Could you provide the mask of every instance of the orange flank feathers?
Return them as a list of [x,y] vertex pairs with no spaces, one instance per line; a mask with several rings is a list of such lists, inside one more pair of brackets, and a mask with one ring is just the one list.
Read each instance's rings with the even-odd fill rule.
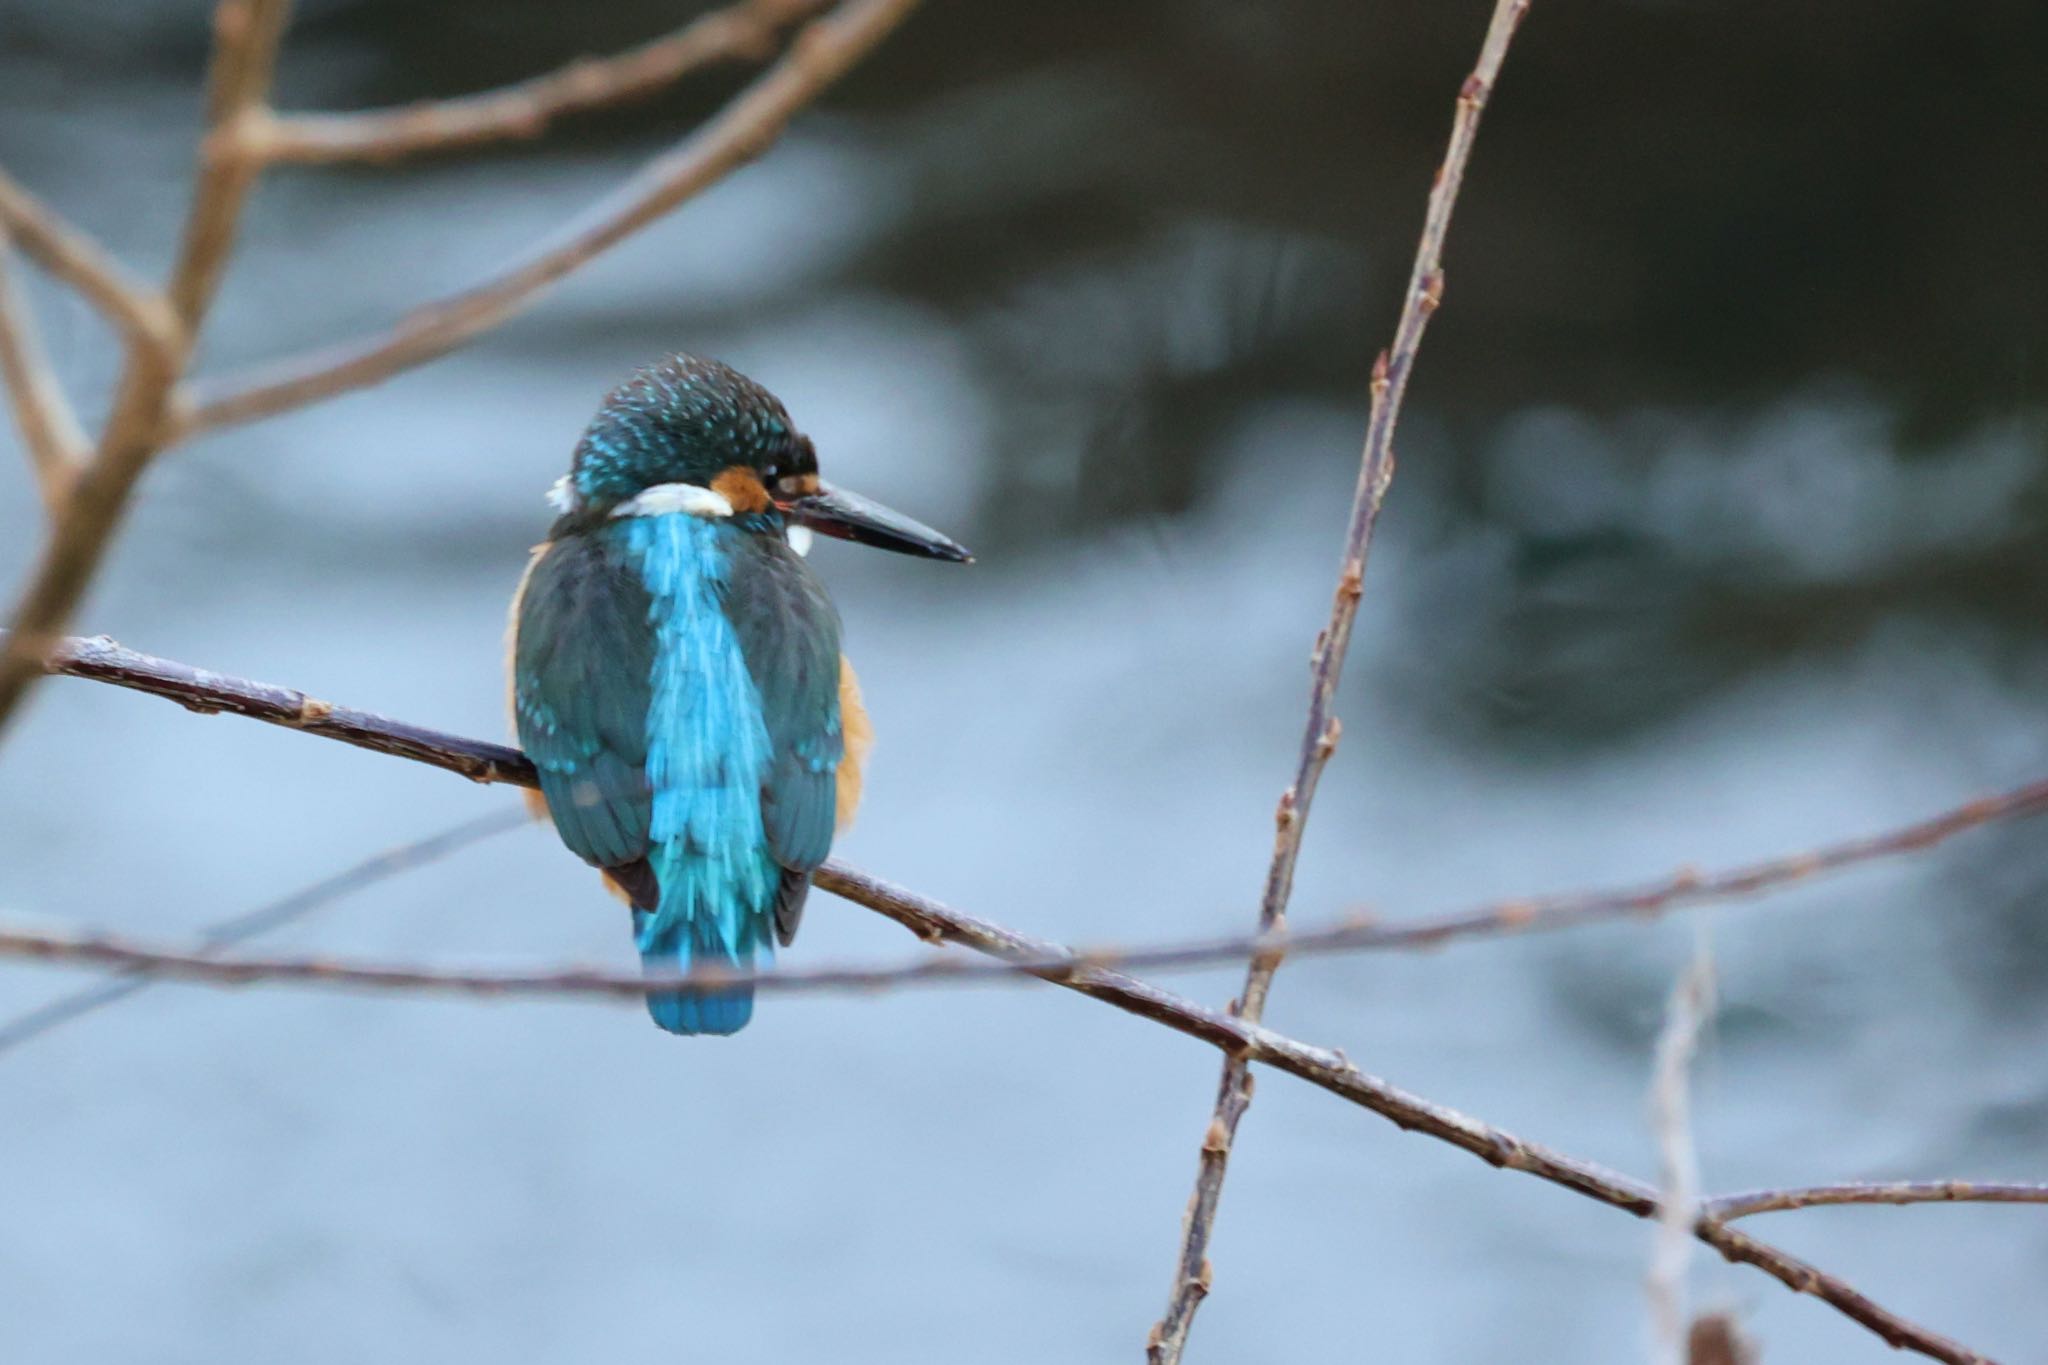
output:
[[842,832],[852,823],[861,796],[863,768],[874,739],[873,728],[863,703],[858,678],[849,660],[842,654],[839,697],[844,752],[836,773],[836,826]]

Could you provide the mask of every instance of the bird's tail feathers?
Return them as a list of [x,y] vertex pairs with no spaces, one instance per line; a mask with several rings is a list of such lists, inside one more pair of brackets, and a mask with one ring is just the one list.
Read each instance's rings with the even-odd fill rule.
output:
[[[656,1024],[667,1032],[683,1035],[729,1035],[740,1031],[751,1019],[754,992],[751,985],[724,988],[650,992],[647,997],[648,1012]],[[689,923],[673,923],[655,927],[655,916],[645,911],[634,912],[636,936],[644,968],[650,975],[683,973],[695,967],[721,966],[734,971],[751,971],[754,959],[751,949],[737,955],[713,933],[708,939],[693,933]]]

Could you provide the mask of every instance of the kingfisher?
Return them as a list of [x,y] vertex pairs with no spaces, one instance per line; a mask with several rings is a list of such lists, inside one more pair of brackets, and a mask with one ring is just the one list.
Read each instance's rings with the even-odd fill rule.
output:
[[[610,890],[629,905],[637,949],[650,975],[714,964],[745,972],[794,939],[813,872],[853,814],[872,733],[854,672],[843,656],[838,610],[803,555],[812,532],[953,563],[972,561],[962,546],[912,519],[820,481],[815,448],[771,392],[720,362],[675,354],[637,372],[607,396],[576,447],[570,471],[547,495],[558,516],[533,554],[512,604],[509,671],[516,735],[540,774],[536,799],[568,849],[599,869]],[[751,1019],[753,988],[741,985],[649,992],[648,1012],[673,1034],[734,1034]]]

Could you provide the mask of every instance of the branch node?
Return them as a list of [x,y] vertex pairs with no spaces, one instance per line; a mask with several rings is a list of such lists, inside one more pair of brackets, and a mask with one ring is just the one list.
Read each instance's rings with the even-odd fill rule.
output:
[[1499,904],[1493,916],[1503,930],[1519,929],[1538,919],[1539,909],[1534,902],[1526,900],[1512,900]]

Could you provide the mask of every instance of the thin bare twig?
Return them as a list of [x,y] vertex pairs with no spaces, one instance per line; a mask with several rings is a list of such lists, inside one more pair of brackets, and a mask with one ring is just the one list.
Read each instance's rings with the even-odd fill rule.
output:
[[[1876,859],[1918,852],[1981,825],[2048,812],[2048,779],[1975,800],[1901,827],[1713,873],[1685,870],[1655,882],[1540,898],[1518,898],[1451,915],[1385,923],[1353,918],[1329,926],[1268,935],[1237,935],[1134,949],[1094,945],[1054,958],[987,965],[943,958],[904,966],[705,976],[702,983],[778,978],[776,989],[803,989],[812,977],[819,988],[876,988],[917,982],[1009,977],[1024,972],[1053,977],[1073,967],[1176,968],[1243,959],[1249,954],[1302,955],[1365,950],[1417,950],[1460,939],[1502,936],[1628,918],[1645,920],[1666,909],[1753,896]],[[160,696],[201,714],[231,713],[454,771],[478,781],[533,785],[534,773],[522,754],[509,746],[452,735],[309,696],[295,689],[224,675],[128,649],[105,637],[68,637],[49,658],[50,671]]]
[[11,275],[12,257],[7,229],[0,225],[0,379],[4,379],[16,425],[47,511],[54,514],[68,495],[71,481],[90,444],[42,346],[39,329],[27,300],[17,295]]
[[[213,953],[300,920],[313,912],[380,882],[431,863],[485,839],[530,822],[530,817],[521,808],[496,811],[382,852],[293,893],[206,927],[199,935],[199,954]],[[155,984],[154,976],[138,973],[92,983],[0,1023],[0,1056],[43,1035],[64,1024],[133,996]]]
[[[1412,1130],[1468,1151],[1497,1167],[1520,1171],[1643,1218],[1656,1217],[1661,1206],[1653,1187],[1522,1138],[1400,1089],[1355,1067],[1342,1053],[1299,1042],[1225,1012],[1213,1011],[1138,978],[1096,967],[1080,967],[1055,977],[1056,983],[1215,1046],[1232,1056],[1285,1071]],[[30,954],[132,969],[146,968],[216,982],[288,981],[293,984],[406,992],[434,991],[501,1000],[525,995],[637,1002],[650,984],[638,976],[580,972],[529,974],[440,973],[417,967],[364,968],[315,958],[295,958],[291,976],[262,975],[233,960],[161,952],[101,935],[0,927],[0,952],[26,946]],[[1989,1365],[1985,1358],[1884,1308],[1842,1280],[1704,1215],[1693,1224],[1693,1233],[1731,1261],[1754,1265],[1796,1290],[1814,1295],[1897,1346],[1957,1365]],[[1032,960],[1060,955],[1060,946],[990,923],[839,864],[828,864],[815,878],[819,886],[880,913],[929,941],[956,943],[999,958]]]
[[[1258,927],[1265,934],[1284,927],[1303,831],[1320,776],[1341,734],[1333,703],[1361,594],[1366,562],[1378,516],[1395,470],[1393,439],[1412,366],[1425,329],[1443,294],[1442,248],[1484,107],[1529,0],[1497,0],[1474,70],[1461,89],[1447,151],[1429,197],[1425,221],[1391,349],[1375,365],[1367,433],[1330,620],[1312,653],[1312,691],[1294,780],[1279,801],[1274,850],[1260,907]],[[1243,1061],[1231,1056],[1223,1067],[1213,1114],[1203,1138],[1167,1308],[1148,1336],[1147,1356],[1152,1365],[1177,1365],[1195,1314],[1213,1283],[1208,1247],[1234,1136],[1251,1099],[1250,1071]],[[1235,1012],[1252,1023],[1259,1021],[1280,957],[1263,952],[1252,959]]]
[[127,508],[136,481],[163,445],[163,428],[173,389],[186,364],[228,256],[242,205],[257,169],[239,141],[244,122],[267,98],[289,0],[221,0],[215,11],[215,42],[209,77],[208,122],[192,204],[167,292],[169,319],[156,326],[138,326],[128,337],[127,358],[109,418],[94,457],[73,480],[27,588],[11,616],[13,628],[0,655],[0,730],[4,728],[28,691],[44,672],[41,655],[53,646],[92,579]]
[[1749,1191],[1716,1197],[1705,1202],[1701,1209],[1705,1216],[1725,1223],[1763,1213],[1842,1205],[1903,1205],[1947,1202],[2048,1204],[2048,1184],[1946,1180],[1919,1182],[1853,1182],[1806,1187]]
[[1711,955],[1703,936],[1688,966],[1673,987],[1655,1048],[1650,1103],[1651,1122],[1659,1153],[1660,1209],[1647,1282],[1653,1342],[1659,1359],[1667,1365],[1686,1365],[1689,1315],[1686,1279],[1692,1252],[1692,1225],[1698,1217],[1699,1171],[1690,1115],[1689,1074],[1701,1031],[1714,1010],[1714,975]]
[[911,13],[918,0],[847,0],[841,7],[805,27],[782,59],[697,132],[649,164],[559,240],[471,288],[417,307],[384,331],[263,366],[252,374],[199,384],[192,405],[178,415],[173,439],[282,412],[379,381],[440,356],[507,319],[549,286],[765,151],[798,112],[850,69]]
[[277,116],[261,129],[255,145],[269,163],[329,164],[355,161],[390,162],[418,154],[459,150],[499,141],[541,137],[558,118],[650,97],[691,73],[719,63],[765,60],[787,28],[824,10],[831,0],[741,0],[637,47],[603,58],[580,58],[555,71],[494,90],[388,108],[345,113],[299,113]]
[[[1025,968],[1063,986],[1206,1042],[1230,1055],[1283,1070],[1381,1115],[1405,1129],[1419,1131],[1473,1153],[1495,1166],[1520,1170],[1647,1219],[1658,1211],[1656,1192],[1646,1185],[1520,1139],[1398,1089],[1359,1070],[1338,1052],[1302,1044],[1226,1013],[1210,1011],[1144,980],[1088,963],[1060,946],[975,918],[833,861],[814,874],[815,885],[894,920],[928,943],[952,942],[1010,963],[1067,963],[1062,969]],[[460,773],[478,781],[535,786],[534,767],[515,749],[447,735],[313,699],[300,692],[232,679],[134,654],[106,640],[69,640],[51,666],[67,673],[164,695],[200,712],[229,711]],[[1891,1343],[1955,1365],[1988,1365],[1987,1359],[1887,1310],[1846,1282],[1705,1216],[1694,1233],[1731,1261],[1755,1265],[1799,1292],[1810,1292]],[[648,985],[642,977],[621,978],[615,987],[586,975],[576,986],[547,986],[547,993],[639,997]],[[502,978],[480,987],[462,981],[447,988],[502,995],[512,987]],[[45,942],[64,942],[62,934],[42,936]]]
[[127,337],[164,345],[171,324],[167,307],[155,290],[129,276],[124,267],[98,243],[60,218],[4,172],[0,170],[0,221],[26,255],[88,300]]

